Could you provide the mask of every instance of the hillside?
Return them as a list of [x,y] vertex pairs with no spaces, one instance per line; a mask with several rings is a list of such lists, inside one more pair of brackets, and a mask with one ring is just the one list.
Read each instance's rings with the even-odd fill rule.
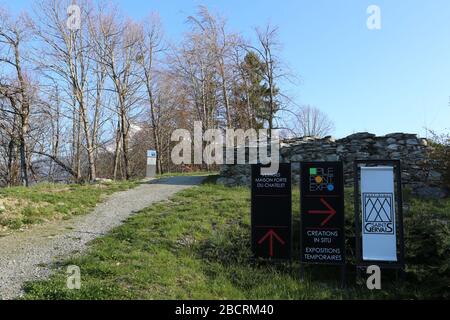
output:
[[[405,280],[396,280],[395,273],[383,270],[382,281],[383,290],[374,292],[367,289],[364,282],[356,286],[353,262],[353,204],[352,190],[346,189],[346,217],[348,269],[348,287],[344,289],[339,288],[339,273],[332,267],[306,266],[305,282],[300,281],[299,263],[271,263],[253,260],[250,248],[250,190],[243,187],[224,187],[215,184],[215,179],[211,178],[201,186],[183,191],[167,201],[158,203],[134,216],[107,236],[98,238],[87,255],[67,260],[50,280],[30,283],[26,286],[26,299],[350,299],[395,298],[408,299],[441,298],[450,296],[449,255],[450,229],[450,199],[435,201],[422,200],[405,193],[405,233],[407,270]],[[66,285],[66,265],[77,265],[81,268],[82,281],[81,290],[67,290]],[[299,227],[299,189],[294,187],[293,198],[294,229]],[[299,253],[299,235],[294,232],[294,252]]]
[[0,188],[0,233],[5,233],[29,227],[34,224],[50,221],[70,218],[71,216],[84,214],[104,199],[108,195],[118,191],[122,191],[135,187],[139,183],[131,181],[118,181],[109,183],[77,185],[79,184],[54,184],[42,183],[28,188],[22,187]]

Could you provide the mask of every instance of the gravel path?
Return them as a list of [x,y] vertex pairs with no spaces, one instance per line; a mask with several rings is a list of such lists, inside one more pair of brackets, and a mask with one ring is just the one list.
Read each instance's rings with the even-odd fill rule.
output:
[[51,273],[50,264],[86,249],[88,242],[104,234],[123,223],[125,219],[134,213],[149,206],[155,202],[167,199],[178,191],[200,184],[205,177],[173,177],[153,181],[139,186],[133,189],[113,194],[107,200],[96,207],[93,212],[86,215],[75,217],[69,220],[39,225],[26,231],[10,235],[0,239],[0,299],[11,299],[19,297],[23,294],[22,286],[25,281],[47,278]]

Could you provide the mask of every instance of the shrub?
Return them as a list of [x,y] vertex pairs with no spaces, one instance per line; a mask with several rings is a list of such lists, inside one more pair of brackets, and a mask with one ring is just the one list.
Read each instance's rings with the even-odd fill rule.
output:
[[450,298],[450,201],[437,202],[411,199],[410,209],[405,216],[405,248],[407,271],[411,281],[418,283],[423,290],[425,290],[428,297],[439,298]]
[[441,134],[439,135],[432,131],[429,131],[431,137],[430,139],[433,150],[431,153],[431,157],[434,162],[433,169],[442,174],[444,186],[450,190],[450,134]]
[[[410,190],[404,190],[404,232],[405,239],[406,289],[399,297],[432,298],[450,298],[450,199],[428,200],[412,197]],[[356,262],[354,249],[355,243],[353,201],[353,194],[347,189],[346,196],[346,210],[345,219],[347,263],[353,266]]]

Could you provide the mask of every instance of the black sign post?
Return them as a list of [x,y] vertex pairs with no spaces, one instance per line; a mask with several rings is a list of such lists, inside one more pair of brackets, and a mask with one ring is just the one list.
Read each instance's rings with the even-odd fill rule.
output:
[[279,170],[277,174],[269,176],[265,175],[261,175],[261,165],[252,165],[252,172],[251,215],[252,237],[252,250],[255,257],[278,259],[291,259],[292,234],[291,230],[292,226],[291,203],[291,168],[290,164],[279,164]]
[[344,217],[344,194],[343,167],[342,162],[301,162],[301,175],[300,179],[301,197],[301,258],[300,260],[302,264],[315,264],[338,265],[342,266],[342,283],[344,283],[345,275],[345,240]]

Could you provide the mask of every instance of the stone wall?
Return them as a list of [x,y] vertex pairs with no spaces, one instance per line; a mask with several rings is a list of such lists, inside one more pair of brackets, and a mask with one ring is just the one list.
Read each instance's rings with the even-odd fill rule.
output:
[[[294,183],[299,183],[299,161],[343,161],[345,181],[346,186],[351,186],[353,182],[353,160],[392,159],[400,159],[402,166],[402,181],[404,185],[409,187],[415,192],[423,196],[442,197],[446,195],[445,190],[441,189],[441,174],[431,169],[432,161],[429,156],[431,149],[426,139],[418,138],[416,134],[394,133],[379,137],[369,133],[358,133],[336,140],[331,137],[320,138],[308,137],[298,138],[282,141],[280,148],[280,162],[292,163],[292,178]],[[217,183],[228,185],[250,185],[250,165],[223,165],[221,169],[221,176]]]

